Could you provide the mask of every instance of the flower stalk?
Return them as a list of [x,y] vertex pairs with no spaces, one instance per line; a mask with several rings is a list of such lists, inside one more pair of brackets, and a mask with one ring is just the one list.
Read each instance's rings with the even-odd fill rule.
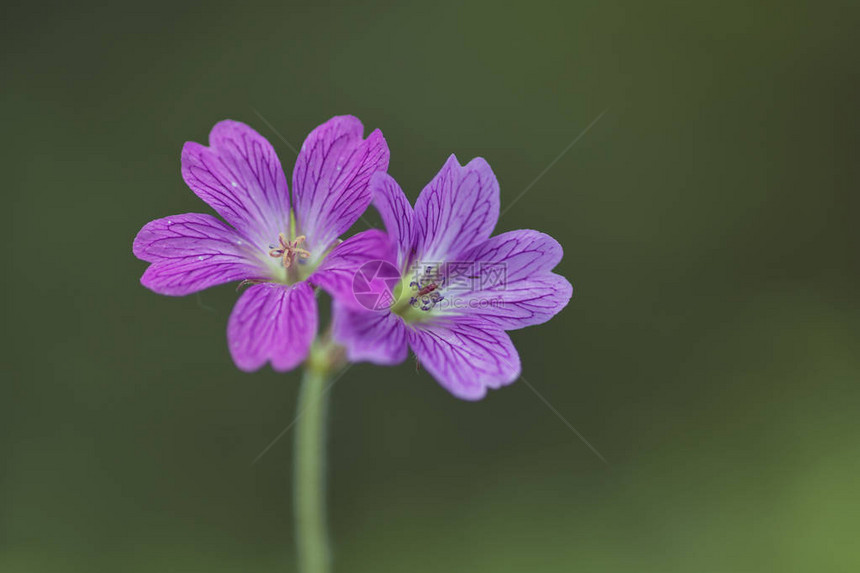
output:
[[325,474],[326,442],[327,396],[332,377],[342,365],[342,350],[330,342],[318,340],[313,346],[305,366],[297,409],[297,424],[294,449],[294,506],[297,555],[300,573],[328,573],[330,569],[330,555],[326,513],[326,478]]

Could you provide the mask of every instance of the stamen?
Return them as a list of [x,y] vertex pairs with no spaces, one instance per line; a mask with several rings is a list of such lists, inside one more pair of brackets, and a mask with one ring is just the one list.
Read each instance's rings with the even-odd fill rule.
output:
[[282,259],[282,264],[285,269],[289,269],[293,264],[296,257],[303,259],[307,259],[312,255],[309,251],[299,246],[307,239],[304,235],[299,236],[293,241],[289,241],[283,233],[279,233],[279,238],[280,248],[270,245],[271,249],[269,252],[269,256]]
[[443,288],[446,282],[446,278],[441,272],[434,272],[433,265],[428,265],[425,269],[424,273],[417,277],[416,280],[411,281],[409,286],[417,291],[409,300],[410,306],[425,312],[432,310],[436,305],[445,298],[439,293]]
[[252,286],[257,284],[261,284],[270,281],[267,279],[262,278],[258,279],[246,279],[240,282],[236,289],[237,293],[243,288],[248,286]]

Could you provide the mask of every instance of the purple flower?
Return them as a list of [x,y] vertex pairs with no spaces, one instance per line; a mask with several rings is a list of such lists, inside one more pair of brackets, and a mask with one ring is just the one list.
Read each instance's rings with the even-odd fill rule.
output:
[[395,180],[386,173],[377,173],[370,179],[374,205],[379,209],[393,246],[383,260],[397,268],[400,286],[392,291],[394,302],[382,311],[368,311],[357,297],[340,297],[335,306],[333,332],[335,340],[346,347],[348,359],[387,365],[401,363],[407,356],[407,347],[411,347],[421,365],[455,396],[470,400],[482,399],[488,388],[499,388],[518,379],[521,361],[506,331],[543,323],[565,307],[573,293],[568,280],[551,272],[562,258],[562,248],[551,236],[531,230],[517,230],[490,237],[499,216],[499,185],[488,163],[479,157],[462,167],[453,154],[435,177],[422,191],[413,209]]
[[248,126],[234,121],[221,121],[210,131],[209,148],[190,141],[182,149],[182,176],[189,187],[227,222],[206,214],[181,214],[152,221],[141,229],[134,241],[133,253],[150,264],[140,282],[157,293],[179,297],[234,280],[250,286],[240,296],[229,318],[227,334],[232,359],[241,370],[253,371],[270,361],[275,371],[291,370],[305,359],[317,330],[317,306],[313,285],[335,293],[348,292],[354,266],[384,248],[388,241],[381,231],[366,231],[338,244],[338,237],[354,224],[371,202],[369,180],[374,173],[387,170],[390,152],[379,129],[364,139],[362,123],[355,117],[340,115],[318,127],[305,139],[293,172],[292,211],[287,181],[272,144]]

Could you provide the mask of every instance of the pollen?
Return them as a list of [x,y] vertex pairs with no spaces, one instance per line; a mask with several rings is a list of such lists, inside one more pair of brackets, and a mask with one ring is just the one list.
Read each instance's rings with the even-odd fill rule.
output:
[[298,236],[293,241],[289,241],[284,233],[279,233],[279,246],[271,245],[269,256],[281,259],[282,264],[285,269],[290,269],[294,263],[296,259],[307,259],[311,256],[310,252],[300,246],[304,243],[306,238],[304,235]]
[[425,271],[422,276],[418,277],[410,283],[410,287],[418,291],[411,297],[409,302],[410,306],[425,312],[430,311],[445,298],[439,291],[445,284],[446,278],[431,266],[427,266]]

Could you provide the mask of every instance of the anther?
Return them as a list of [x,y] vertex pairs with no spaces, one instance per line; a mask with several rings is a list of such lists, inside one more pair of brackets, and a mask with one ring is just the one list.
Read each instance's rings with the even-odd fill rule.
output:
[[282,264],[285,269],[289,269],[292,265],[297,257],[301,259],[307,259],[311,256],[310,252],[300,246],[307,238],[303,235],[299,236],[293,241],[289,241],[283,233],[279,233],[279,246],[271,245],[271,249],[269,252],[269,256],[282,259]]

